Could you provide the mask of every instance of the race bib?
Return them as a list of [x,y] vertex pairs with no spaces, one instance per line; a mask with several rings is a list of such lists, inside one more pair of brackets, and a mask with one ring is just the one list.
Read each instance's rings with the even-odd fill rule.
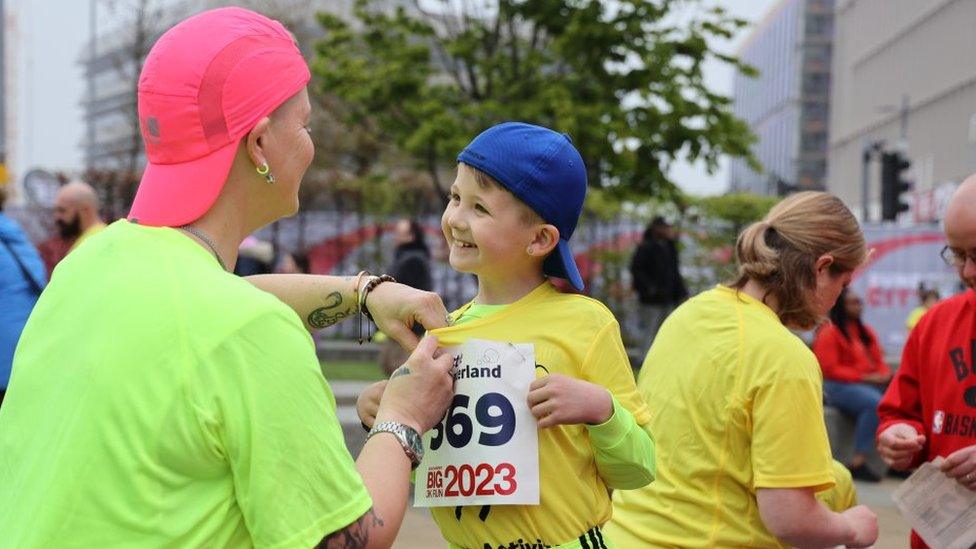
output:
[[526,402],[529,386],[535,377],[534,345],[471,339],[462,345],[445,350],[455,355],[455,365],[452,371],[455,381],[455,395],[443,420],[424,436],[426,452],[415,476],[415,506],[422,507],[473,505],[539,504],[538,442],[537,424]]

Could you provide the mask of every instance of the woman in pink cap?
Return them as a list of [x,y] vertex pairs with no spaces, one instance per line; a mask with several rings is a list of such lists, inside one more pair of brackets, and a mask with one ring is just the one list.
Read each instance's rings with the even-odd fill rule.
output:
[[[117,221],[60,263],[28,322],[15,357],[12,377],[0,418],[0,513],[3,544],[13,547],[72,546],[277,547],[378,547],[391,545],[404,515],[411,469],[424,453],[419,436],[442,417],[452,392],[450,356],[435,357],[436,339],[417,341],[409,329],[418,322],[430,328],[444,325],[446,312],[437,296],[365,274],[354,277],[271,276],[245,280],[231,274],[240,241],[258,228],[298,210],[297,188],[314,155],[309,133],[308,69],[290,34],[279,23],[242,8],[223,8],[193,16],[164,33],[148,55],[139,81],[138,104],[148,163],[128,220]],[[318,329],[363,312],[371,315],[386,333],[416,348],[402,374],[388,383],[373,431],[355,464],[344,445],[333,396],[320,370],[308,329]]]

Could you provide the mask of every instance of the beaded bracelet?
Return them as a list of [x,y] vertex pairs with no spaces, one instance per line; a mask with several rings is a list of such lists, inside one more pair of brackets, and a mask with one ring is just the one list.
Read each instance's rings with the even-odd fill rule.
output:
[[380,284],[384,282],[396,282],[392,276],[385,274],[370,278],[364,287],[362,292],[361,305],[361,312],[370,320],[375,322],[367,306],[366,301],[368,294]]
[[[375,287],[384,282],[396,282],[392,276],[384,274],[379,276],[371,276],[359,294],[358,298],[359,310],[361,314],[359,321],[359,332],[358,343],[370,342],[372,338],[370,331],[370,324],[376,323],[368,309],[366,302],[368,295]],[[369,320],[366,324],[366,334],[364,338],[363,334],[364,331],[363,326],[364,318]]]

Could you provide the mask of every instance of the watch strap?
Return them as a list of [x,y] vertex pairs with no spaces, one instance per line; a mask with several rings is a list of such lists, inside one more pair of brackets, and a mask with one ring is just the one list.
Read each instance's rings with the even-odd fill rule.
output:
[[[390,421],[383,421],[375,424],[369,432],[366,438],[367,442],[373,436],[380,433],[388,433],[393,434],[400,443],[406,455],[411,462],[411,469],[415,469],[420,463],[423,457],[423,451],[422,440],[419,434],[412,428],[402,423]],[[411,443],[410,438],[412,438],[419,448],[415,449]]]

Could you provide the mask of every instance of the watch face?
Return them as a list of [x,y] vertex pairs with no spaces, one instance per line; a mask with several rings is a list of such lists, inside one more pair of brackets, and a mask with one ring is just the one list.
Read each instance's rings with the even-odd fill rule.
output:
[[418,466],[424,455],[424,449],[422,439],[415,430],[402,424],[394,422],[382,422],[375,425],[370,433],[377,432],[388,432],[394,434],[403,447],[407,455],[411,460],[414,469]]
[[411,449],[419,458],[422,457],[424,450],[422,440],[414,430],[409,428],[404,428],[407,442]]

